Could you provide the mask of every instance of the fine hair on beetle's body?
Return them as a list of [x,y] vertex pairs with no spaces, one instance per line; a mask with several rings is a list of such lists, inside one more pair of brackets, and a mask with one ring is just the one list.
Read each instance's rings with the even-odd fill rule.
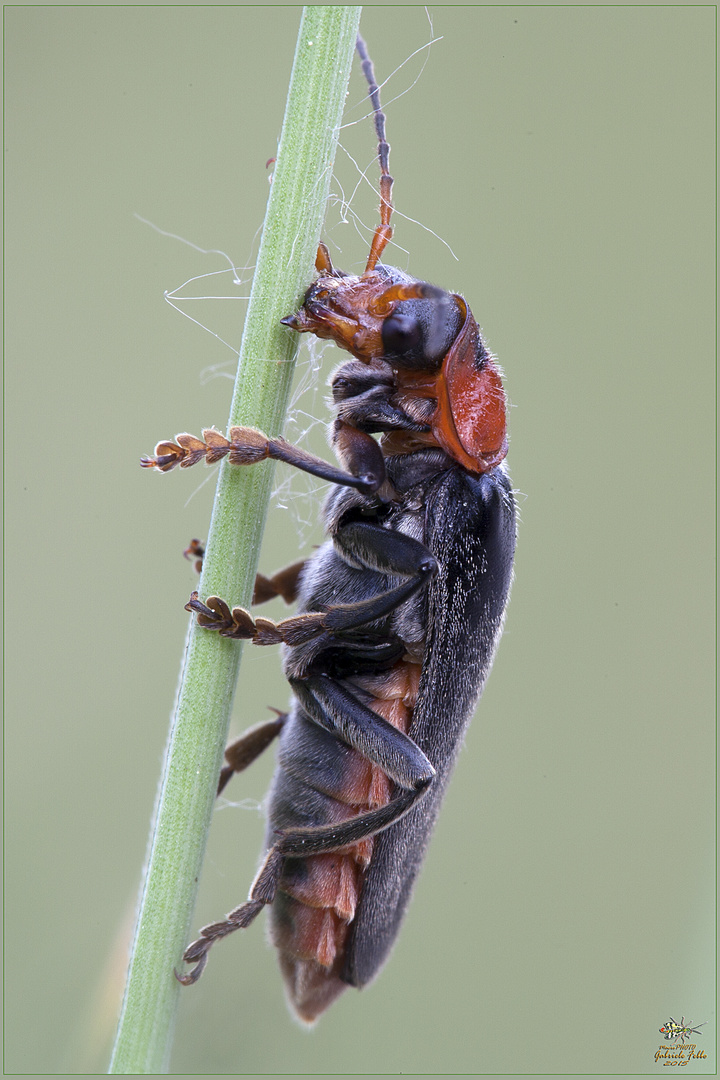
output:
[[[228,747],[218,790],[279,737],[278,763],[269,798],[265,857],[246,901],[219,922],[205,926],[183,956],[194,968],[177,978],[186,985],[198,980],[214,941],[250,924],[265,905],[271,908],[270,937],[277,947],[290,1003],[300,1019],[312,1023],[348,985],[363,987],[377,974],[396,938],[466,728],[490,669],[501,631],[510,586],[515,542],[515,506],[506,469],[505,399],[500,374],[464,299],[378,261],[392,235],[389,150],[373,67],[361,38],[357,46],[373,107],[381,178],[381,210],[364,273],[355,277],[335,269],[323,243],[316,258],[317,277],[298,312],[281,321],[292,330],[331,339],[354,356],[333,374],[331,442],[340,467],[251,428],[232,428],[226,437],[214,429],[160,443],[143,464],[163,471],[224,458],[243,466],[268,458],[284,461],[333,483],[323,508],[327,540],[315,554],[270,577],[257,576],[253,604],[278,596],[298,604],[298,615],[277,623],[195,592],[187,606],[206,629],[261,645],[284,643],[284,668],[294,696],[289,711],[250,729]],[[187,552],[202,558],[202,547],[194,540]]]

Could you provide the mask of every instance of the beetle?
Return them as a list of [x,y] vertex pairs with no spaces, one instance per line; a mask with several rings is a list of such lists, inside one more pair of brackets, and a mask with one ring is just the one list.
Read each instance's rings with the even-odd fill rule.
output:
[[[352,355],[333,374],[331,442],[340,467],[251,428],[232,427],[227,438],[214,428],[159,444],[143,465],[163,471],[226,458],[240,466],[273,457],[331,482],[324,509],[327,540],[312,556],[269,578],[257,575],[254,604],[278,595],[298,603],[298,615],[277,623],[215,598],[192,595],[187,607],[207,630],[262,645],[281,643],[293,698],[290,710],[250,729],[228,747],[218,790],[279,737],[278,763],[270,793],[265,855],[247,900],[220,921],[204,927],[182,958],[194,968],[177,978],[186,985],[198,980],[213,942],[251,923],[266,905],[271,909],[270,938],[276,946],[291,1006],[301,1020],[312,1024],[348,985],[363,987],[377,975],[396,938],[467,726],[487,678],[502,629],[511,580],[516,533],[515,504],[507,470],[506,401],[499,370],[464,299],[379,261],[393,233],[389,147],[373,66],[362,38],[356,42],[374,115],[380,171],[380,214],[364,272],[354,276],[335,268],[324,243],[317,249],[316,274],[299,310],[281,321],[292,331],[330,339]],[[202,547],[194,540],[187,553],[202,557]]]

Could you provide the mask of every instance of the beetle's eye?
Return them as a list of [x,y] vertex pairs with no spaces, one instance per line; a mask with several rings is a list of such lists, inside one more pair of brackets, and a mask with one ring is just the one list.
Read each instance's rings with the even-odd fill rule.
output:
[[383,345],[387,353],[400,354],[415,350],[422,340],[420,325],[414,317],[395,313],[387,317],[382,324],[382,335]]

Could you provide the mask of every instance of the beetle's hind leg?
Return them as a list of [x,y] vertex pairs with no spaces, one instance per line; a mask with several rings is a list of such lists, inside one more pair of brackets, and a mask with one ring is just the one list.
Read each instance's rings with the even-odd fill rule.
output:
[[393,824],[406,814],[427,789],[432,779],[430,775],[424,777],[410,790],[404,790],[388,804],[335,825],[287,830],[270,849],[250,891],[249,899],[229,913],[224,920],[209,924],[201,928],[200,937],[190,944],[183,954],[183,961],[196,964],[191,971],[183,975],[175,972],[176,978],[184,985],[192,985],[199,979],[206,965],[210,948],[218,940],[250,925],[265,906],[273,902],[281,878],[285,856],[304,857],[337,850],[360,842]]
[[272,902],[277,888],[283,861],[283,857],[274,846],[269,852],[252,886],[249,899],[227,915],[225,919],[202,927],[199,938],[188,946],[183,955],[183,961],[197,965],[189,972],[181,975],[175,970],[175,975],[179,982],[187,986],[197,982],[207,962],[209,950],[214,942],[239,929],[243,929],[250,925],[265,905]]
[[[201,928],[201,937],[186,948],[183,958],[186,962],[196,962],[195,968],[187,974],[181,975],[175,970],[175,977],[184,985],[191,985],[198,980],[207,962],[207,955],[210,947],[215,940],[250,924],[265,904],[272,901],[277,885],[282,859],[278,857],[270,859],[276,849],[272,848],[251,889],[250,899],[228,914],[225,920]],[[281,731],[289,715],[275,710],[276,718],[253,726],[228,745],[225,750],[226,764],[222,767],[216,795],[220,795],[234,773],[244,771],[270,744]]]
[[196,965],[189,973],[176,977],[186,986],[198,981],[207,962],[209,950],[215,941],[250,925],[265,906],[273,902],[282,877],[284,861],[287,856],[299,858],[338,851],[362,842],[394,824],[408,813],[429,788],[435,775],[434,767],[413,740],[366,706],[337,681],[321,676],[312,676],[306,680],[292,680],[294,692],[313,721],[381,767],[388,777],[398,785],[399,791],[387,804],[332,824],[277,830],[278,839],[270,849],[250,891],[248,900],[228,914],[224,920],[209,924],[201,929],[199,938],[188,947],[183,956],[184,961]]
[[202,927],[199,938],[190,944],[183,954],[183,961],[197,965],[185,975],[174,974],[183,985],[193,985],[199,978],[206,965],[210,948],[218,940],[250,925],[265,906],[273,902],[282,874],[285,856],[305,857],[325,852],[331,852],[360,842],[393,824],[406,814],[427,789],[432,778],[428,777],[413,790],[404,791],[387,805],[336,825],[290,830],[282,834],[281,838],[269,851],[251,889],[249,899],[228,914],[225,919]]
[[226,763],[221,770],[217,791],[217,796],[221,793],[234,773],[242,772],[261,754],[280,733],[287,719],[287,714],[274,710],[277,714],[274,719],[262,722],[248,729],[226,747],[224,754]]

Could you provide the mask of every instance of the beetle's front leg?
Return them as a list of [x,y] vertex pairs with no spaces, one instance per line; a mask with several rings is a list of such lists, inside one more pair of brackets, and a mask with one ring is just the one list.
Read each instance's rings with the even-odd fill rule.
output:
[[385,465],[381,449],[372,437],[354,428],[345,433],[343,459],[351,471],[341,470],[279,437],[274,439],[253,428],[232,426],[228,438],[214,428],[204,429],[202,439],[187,433],[176,435],[176,442],[164,441],[156,444],[154,456],[141,457],[141,466],[167,472],[177,467],[188,468],[202,460],[211,465],[227,457],[232,465],[250,465],[269,459],[283,461],[320,478],[344,486],[352,487],[366,494],[376,492],[385,481]]

